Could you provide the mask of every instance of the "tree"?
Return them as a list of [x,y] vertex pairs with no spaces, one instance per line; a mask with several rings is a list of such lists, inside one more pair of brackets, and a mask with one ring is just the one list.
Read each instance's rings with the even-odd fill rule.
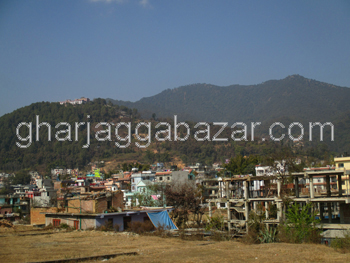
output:
[[193,185],[187,184],[173,184],[167,186],[164,193],[166,198],[167,205],[173,206],[174,209],[172,213],[172,216],[176,223],[178,227],[185,226],[187,223],[191,214],[195,222],[200,225],[202,217],[204,213],[204,209],[201,205],[203,200],[202,194],[203,190],[199,187]]
[[24,184],[29,184],[31,179],[31,175],[29,174],[27,170],[22,170],[18,172],[17,172],[14,177],[11,178],[11,184],[15,184],[13,185],[19,184],[26,185]]
[[152,119],[155,120],[156,120],[156,113],[153,113],[152,115]]
[[229,163],[225,165],[225,168],[229,171],[234,175],[254,174],[255,174],[255,167],[259,162],[257,156],[253,155],[251,155],[247,157],[245,157],[239,154],[233,158],[230,159]]
[[9,178],[4,178],[3,181],[3,186],[0,190],[0,195],[5,195],[11,193],[11,189],[10,182]]

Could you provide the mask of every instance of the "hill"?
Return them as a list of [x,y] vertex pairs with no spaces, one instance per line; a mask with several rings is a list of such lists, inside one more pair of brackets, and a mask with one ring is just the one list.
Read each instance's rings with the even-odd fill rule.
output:
[[[331,141],[331,127],[324,128],[324,139],[330,150],[339,153],[350,151],[349,140],[350,126],[346,123],[350,122],[350,103],[350,89],[346,87],[341,87],[305,78],[299,75],[292,75],[280,80],[270,80],[257,85],[234,85],[223,87],[207,84],[194,84],[166,90],[156,95],[133,102],[106,99],[114,104],[121,105],[137,109],[144,118],[155,116],[162,118],[177,116],[179,120],[183,120],[214,122],[226,122],[230,125],[236,122],[243,122],[247,124],[251,122],[262,122],[254,134],[263,137],[269,136],[269,127],[276,122],[282,122],[286,127],[284,131],[287,136],[288,126],[294,122],[300,122],[304,128],[304,139],[309,139],[309,122],[319,122],[323,123],[330,122],[334,125],[334,141]],[[313,129],[313,139],[317,138],[320,143],[319,129]],[[314,141],[313,145],[318,144]]]
[[256,121],[264,122],[270,120],[282,117],[287,117],[301,121],[332,121],[336,119],[338,115],[350,111],[350,105],[348,102],[350,98],[350,89],[345,87],[341,87],[305,78],[299,75],[293,75],[281,80],[270,80],[257,85],[234,85],[223,87],[207,84],[195,84],[166,90],[156,95],[142,99],[136,102],[129,102],[106,99],[116,104],[138,109],[143,117],[148,118],[154,113],[159,117],[173,117],[176,113],[182,120],[203,121],[211,122],[218,121],[225,121],[232,123],[239,121],[245,122]]
[[[137,110],[129,109],[123,106],[118,106],[108,105],[104,99],[95,99],[94,101],[83,105],[61,105],[58,103],[40,102],[18,109],[13,112],[0,117],[0,170],[9,171],[13,171],[28,168],[44,171],[48,170],[53,167],[62,166],[71,168],[76,167],[82,168],[91,161],[109,157],[121,153],[129,153],[132,149],[120,149],[96,140],[94,133],[99,129],[94,128],[98,122],[104,122],[117,123],[122,119],[125,121],[131,121],[139,117]],[[50,127],[51,134],[49,135],[48,129],[45,124],[40,127],[38,139],[36,125],[40,123],[47,123]],[[76,123],[80,124],[77,131],[75,130]],[[86,128],[89,121],[91,129]],[[39,122],[36,121],[36,116],[39,116]],[[88,137],[87,130],[91,130]],[[69,126],[70,131],[65,133]],[[90,143],[86,142],[89,137]]]
[[[160,141],[155,139],[155,134],[159,131],[164,131],[165,127],[155,127],[159,122],[164,121],[173,124],[174,119],[149,120],[140,118],[136,109],[132,109],[122,106],[108,104],[102,99],[97,99],[84,105],[61,105],[57,103],[41,102],[32,104],[0,117],[0,171],[17,171],[23,169],[34,169],[48,174],[50,169],[59,166],[84,169],[91,162],[104,160],[106,167],[121,168],[124,163],[135,162],[150,164],[157,162],[181,165],[199,162],[210,165],[218,161],[222,162],[236,155],[256,155],[263,156],[272,152],[281,144],[268,141],[262,143],[261,139],[242,141],[235,141],[231,139],[232,129],[228,127],[220,133],[220,138],[228,138],[228,141],[214,141],[210,140],[198,141],[195,137],[197,130],[194,122],[187,122],[190,127],[189,139],[182,141]],[[307,149],[309,157],[319,159],[329,159],[329,153],[325,144],[320,145],[305,145],[303,152],[297,151],[301,155],[305,155]],[[138,126],[142,123],[150,123],[148,147],[138,147],[137,144],[146,145],[148,141],[141,141],[138,136],[147,137],[148,129],[144,126]],[[211,138],[220,130],[221,126],[210,126]],[[183,126],[178,129],[177,135],[184,138],[187,129]],[[119,127],[120,123],[130,124],[130,128]],[[39,132],[36,131],[39,124],[41,124]],[[204,134],[196,134],[201,138]],[[40,119],[37,123],[36,116]],[[125,138],[124,142],[121,138]]]

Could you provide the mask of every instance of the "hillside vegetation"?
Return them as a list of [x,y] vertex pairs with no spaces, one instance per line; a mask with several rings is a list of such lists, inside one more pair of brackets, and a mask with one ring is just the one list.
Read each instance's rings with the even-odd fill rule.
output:
[[[348,135],[350,131],[349,121],[350,111],[350,89],[305,78],[299,75],[293,75],[280,80],[272,80],[256,85],[234,85],[223,87],[207,84],[194,84],[166,90],[156,95],[133,102],[106,99],[112,103],[138,109],[142,117],[147,118],[154,116],[161,118],[172,118],[176,114],[179,120],[183,120],[214,122],[226,122],[230,125],[236,122],[243,122],[247,124],[251,122],[262,122],[255,134],[261,137],[268,135],[269,127],[275,122],[281,122],[287,127],[283,132],[287,133],[288,126],[294,122],[303,123],[306,141],[309,137],[309,122],[319,122],[323,123],[330,122],[334,125],[334,142],[331,141],[330,128],[325,128],[324,141],[332,151],[339,153],[350,151]],[[315,129],[313,139],[319,138],[319,130]],[[318,144],[314,141],[313,145]]]
[[[83,168],[92,161],[104,161],[110,163],[138,162],[151,164],[157,162],[162,162],[170,164],[192,164],[198,162],[209,165],[218,161],[223,162],[227,159],[239,155],[245,156],[252,155],[264,156],[273,152],[282,145],[289,144],[298,155],[312,158],[329,160],[330,154],[327,144],[306,144],[302,146],[293,143],[288,139],[281,143],[276,143],[269,140],[263,141],[258,136],[251,142],[251,136],[247,135],[247,141],[234,141],[231,137],[234,131],[229,125],[216,138],[227,138],[227,141],[213,141],[214,136],[222,126],[208,124],[209,133],[208,140],[198,141],[197,138],[204,138],[206,134],[198,133],[199,130],[205,130],[206,126],[195,128],[196,122],[187,122],[190,128],[187,140],[182,141],[178,139],[174,142],[174,120],[170,118],[166,119],[160,119],[154,118],[149,120],[141,119],[136,109],[129,109],[124,106],[112,105],[100,98],[84,105],[60,105],[56,103],[40,102],[27,106],[5,115],[0,118],[0,170],[7,171],[16,171],[27,168],[48,172],[50,168],[58,166]],[[170,127],[170,140],[160,141],[155,138],[157,132],[164,131],[158,138],[165,137],[166,126],[155,127],[161,122],[168,122]],[[179,126],[176,135],[181,138],[186,138],[187,130],[184,126]],[[39,124],[43,124],[39,130],[39,140],[37,140],[36,116],[39,116]],[[128,128],[124,126],[130,122],[130,140],[126,139],[128,135]],[[51,128],[51,135],[49,140],[48,129],[43,123],[48,123]],[[87,123],[90,124],[90,135],[88,144]],[[150,132],[150,139],[142,142],[141,138],[146,138]],[[120,125],[118,132],[119,139],[115,133],[117,125]],[[110,128],[110,141],[108,138],[108,124]],[[79,126],[76,134],[76,122]],[[97,140],[96,136],[106,141]],[[31,122],[32,128],[28,128]],[[70,125],[70,133],[67,131]],[[238,133],[238,139],[242,136]],[[19,131],[18,136],[15,129]],[[29,129],[32,133],[30,137]]]

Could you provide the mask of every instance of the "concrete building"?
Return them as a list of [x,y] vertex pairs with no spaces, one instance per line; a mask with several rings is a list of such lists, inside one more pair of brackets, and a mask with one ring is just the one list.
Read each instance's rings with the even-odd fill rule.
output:
[[[342,182],[344,178],[347,180],[350,171],[340,170],[313,170],[309,169],[299,173],[294,173],[290,176],[254,176],[223,178],[226,193],[224,198],[211,199],[207,200],[209,207],[209,216],[212,217],[212,204],[214,204],[226,202],[227,212],[227,219],[225,222],[229,231],[235,231],[242,234],[248,232],[248,222],[251,210],[256,212],[261,205],[266,217],[267,218],[262,222],[268,226],[278,225],[285,216],[287,209],[286,204],[282,201],[287,197],[292,203],[298,203],[303,206],[308,203],[312,203],[315,210],[318,211],[318,216],[323,224],[323,229],[343,229],[350,228],[350,200],[349,196],[345,195],[342,190]],[[318,178],[324,178],[325,186],[325,192],[315,190],[314,179],[318,180]],[[257,190],[254,186],[259,181],[264,181],[264,186]],[[275,207],[276,214],[269,213],[269,206]],[[341,186],[336,191],[332,190],[332,183]],[[309,181],[309,186],[300,182]],[[336,182],[332,182],[331,178],[335,178]],[[291,179],[294,183],[289,183]]]
[[[334,158],[335,168],[337,170],[350,170],[350,156],[347,156],[347,154],[342,155],[344,156]],[[344,175],[342,179],[342,188],[343,194],[350,195],[350,188],[349,179],[349,175]],[[338,184],[338,188],[339,190],[339,186]]]

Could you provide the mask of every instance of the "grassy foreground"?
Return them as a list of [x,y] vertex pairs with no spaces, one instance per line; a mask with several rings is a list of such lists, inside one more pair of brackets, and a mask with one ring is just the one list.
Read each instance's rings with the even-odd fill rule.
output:
[[107,260],[110,262],[214,262],[350,262],[350,254],[342,254],[324,245],[304,244],[287,244],[283,243],[248,245],[235,241],[186,241],[179,238],[163,238],[155,236],[142,236],[126,233],[103,232],[97,231],[82,231],[62,232],[35,230],[30,227],[17,227],[13,229],[0,229],[0,256],[1,262],[23,262],[73,258],[116,253],[137,251],[138,256],[123,256]]

